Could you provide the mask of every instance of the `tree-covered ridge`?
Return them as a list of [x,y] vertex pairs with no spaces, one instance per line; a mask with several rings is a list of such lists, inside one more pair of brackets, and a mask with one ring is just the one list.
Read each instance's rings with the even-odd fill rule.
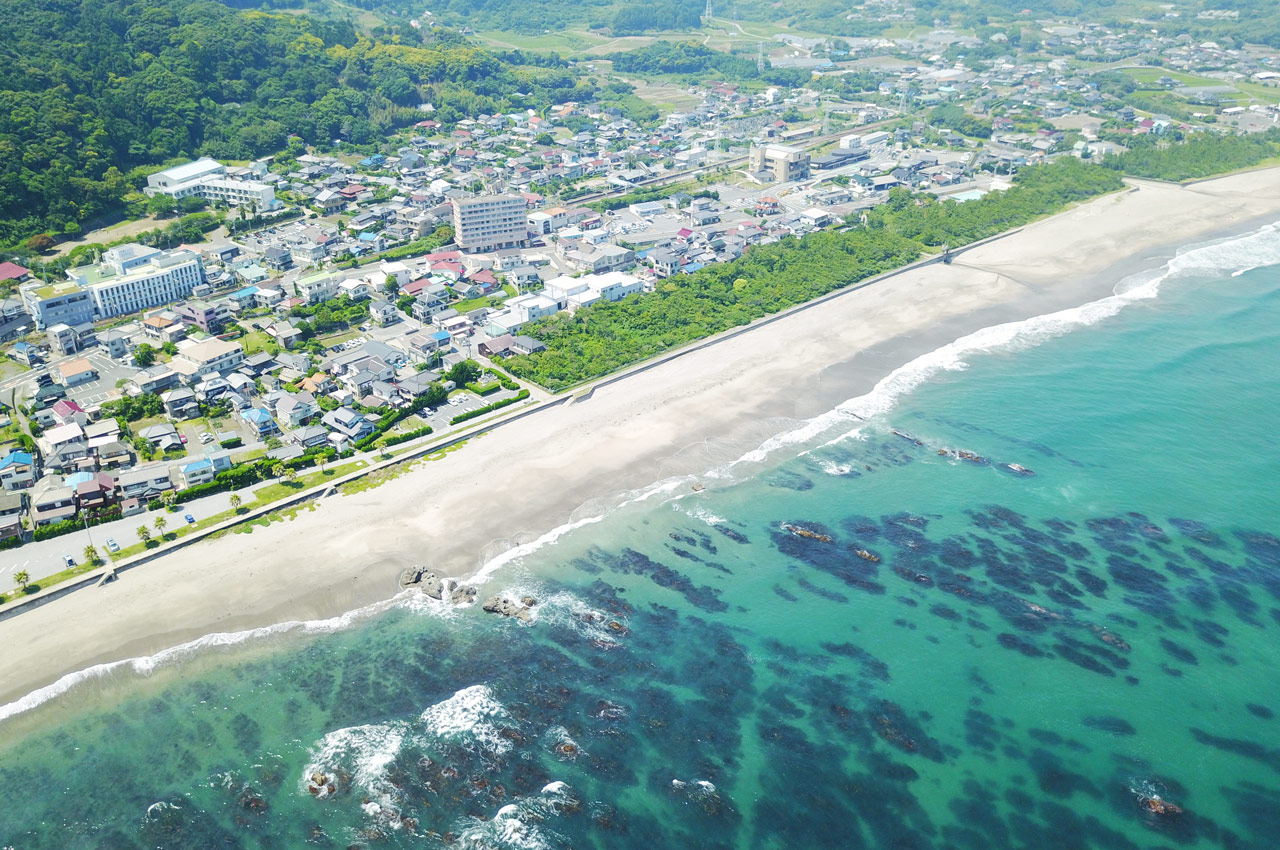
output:
[[1067,157],[1054,163],[1022,170],[1014,187],[963,204],[896,189],[887,203],[868,210],[866,225],[844,232],[821,232],[752,249],[737,261],[709,266],[691,275],[669,278],[652,294],[630,297],[616,303],[598,302],[571,315],[561,313],[528,326],[525,332],[545,342],[548,350],[506,361],[512,373],[557,391],[610,373],[671,349],[804,302],[915,260],[925,247],[959,246],[1027,223],[1072,203],[1116,190],[1124,184],[1114,172]]
[[1267,160],[1280,156],[1280,129],[1272,128],[1264,133],[1239,136],[1224,136],[1200,134],[1188,137],[1182,141],[1167,142],[1151,135],[1122,153],[1105,157],[1100,163],[1107,168],[1137,177],[1178,181],[1201,178],[1258,165]]
[[[472,27],[477,30],[494,30],[539,33],[576,27],[609,31],[614,35],[622,36],[661,31],[699,29],[705,4],[699,0],[657,0],[653,3],[634,0],[439,0],[429,6],[435,20],[451,25]],[[400,5],[388,0],[352,0],[357,5],[375,10]]]
[[548,350],[506,361],[514,374],[555,390],[596,378],[663,352],[809,300],[917,259],[920,245],[892,234],[858,230],[846,233],[824,232],[806,236],[803,241],[790,237],[772,245],[758,247],[739,260],[706,267],[691,275],[667,279],[653,294],[629,297],[618,302],[598,302],[570,316],[562,312],[532,325],[526,332],[546,342]]
[[358,36],[349,24],[296,15],[233,10],[212,0],[5,0],[0,11],[0,191],[0,245],[43,229],[60,230],[110,211],[140,179],[132,170],[198,154],[239,160],[283,149],[291,133],[309,143],[372,142],[387,130],[421,119],[417,104],[429,101],[445,123],[478,113],[528,105],[514,94],[521,91],[540,104],[592,97],[566,68],[516,65],[464,43],[383,44]]

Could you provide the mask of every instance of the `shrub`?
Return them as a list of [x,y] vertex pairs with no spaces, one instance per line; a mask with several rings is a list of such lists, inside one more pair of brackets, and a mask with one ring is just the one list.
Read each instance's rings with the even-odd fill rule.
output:
[[451,424],[457,424],[487,414],[528,398],[530,393],[527,389],[522,389],[516,396],[494,402],[481,408],[459,414],[451,419]]
[[431,434],[434,430],[429,426],[424,426],[417,429],[399,434],[384,437],[381,443],[382,447],[389,447]]

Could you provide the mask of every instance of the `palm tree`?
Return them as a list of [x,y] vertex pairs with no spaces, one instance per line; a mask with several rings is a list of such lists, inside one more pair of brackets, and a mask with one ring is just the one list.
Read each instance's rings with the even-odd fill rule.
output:
[[295,484],[298,478],[298,471],[291,467],[286,470],[285,476],[288,483]]
[[238,513],[240,506],[241,508],[242,500],[238,494],[231,494],[229,501],[230,505],[234,512]]
[[161,498],[163,503],[166,507],[172,507],[177,501],[177,492],[172,490],[168,490],[163,493]]
[[14,576],[14,580],[19,586],[23,592],[25,592],[30,582],[30,575],[28,571],[24,569],[17,572]]
[[160,534],[163,539],[163,531],[167,524],[167,521],[164,516],[157,516],[153,523],[155,528]]
[[90,564],[97,564],[102,562],[99,554],[95,547],[91,544],[87,545],[83,551],[83,556],[86,562]]
[[271,466],[270,470],[272,477],[277,478],[283,477],[285,473],[285,467],[283,463],[277,462]]
[[144,545],[145,546],[151,540],[151,534],[146,525],[140,525],[136,531],[137,536]]

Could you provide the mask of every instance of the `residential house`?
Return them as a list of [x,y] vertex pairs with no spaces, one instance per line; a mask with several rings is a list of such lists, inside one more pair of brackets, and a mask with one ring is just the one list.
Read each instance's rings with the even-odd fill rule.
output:
[[31,487],[35,479],[35,463],[33,455],[24,451],[12,451],[0,459],[0,487],[7,491],[11,491]]
[[168,466],[163,463],[150,465],[122,471],[117,479],[119,494],[122,499],[132,498],[142,500],[157,497],[165,491],[173,488],[173,484]]
[[131,465],[134,460],[133,454],[129,446],[117,439],[97,446],[94,450],[96,454],[100,468],[105,469],[112,469]]
[[241,418],[248,424],[253,427],[260,438],[276,433],[278,427],[268,411],[262,408],[251,408],[240,411]]
[[238,343],[214,338],[182,347],[169,363],[172,368],[193,382],[208,375],[230,372],[240,366],[244,359],[243,350]]
[[397,311],[395,305],[383,300],[374,300],[370,306],[370,315],[373,321],[380,326],[387,326],[399,320],[399,316]]
[[179,470],[186,488],[200,484],[212,482],[218,473],[231,468],[232,464],[229,453],[225,451],[217,451],[190,463],[183,465]]
[[219,301],[215,303],[199,300],[192,300],[175,305],[174,311],[181,320],[197,327],[209,334],[219,334],[227,322],[231,320],[231,311],[229,305],[224,301]]
[[171,423],[164,422],[142,428],[137,432],[139,437],[147,441],[152,447],[161,452],[178,451],[182,449],[183,445],[181,438],[175,426]]
[[322,419],[323,424],[333,431],[353,441],[358,441],[372,433],[374,426],[360,413],[352,409],[343,407],[326,413]]
[[74,488],[64,485],[58,476],[47,476],[32,492],[30,500],[30,517],[35,528],[74,518],[77,512]]
[[166,364],[157,364],[136,372],[127,379],[125,390],[132,395],[151,394],[159,394],[178,385],[181,377]]
[[308,421],[320,413],[320,409],[314,396],[309,392],[290,393],[284,392],[275,402],[275,414],[282,424],[292,427],[296,427]]
[[175,419],[190,419],[199,416],[200,412],[199,405],[195,393],[189,389],[181,387],[164,392],[161,396],[167,415]]
[[93,463],[82,428],[77,424],[71,423],[46,430],[37,440],[42,453],[45,467],[59,472],[76,470],[87,467],[92,467]]
[[6,493],[0,493],[0,540],[6,540],[21,535],[23,530],[22,517],[25,510],[25,496],[21,493]]
[[115,477],[108,473],[99,473],[92,475],[89,479],[79,482],[74,485],[75,498],[79,511],[93,513],[108,507],[115,503],[118,491]]
[[64,387],[77,386],[98,379],[98,371],[86,358],[80,358],[61,364],[55,368]]
[[290,432],[289,436],[292,441],[305,449],[323,446],[327,441],[329,431],[321,425],[308,425],[296,429]]
[[272,336],[282,348],[291,349],[301,341],[302,333],[288,321],[282,321],[271,324],[267,330],[268,335]]

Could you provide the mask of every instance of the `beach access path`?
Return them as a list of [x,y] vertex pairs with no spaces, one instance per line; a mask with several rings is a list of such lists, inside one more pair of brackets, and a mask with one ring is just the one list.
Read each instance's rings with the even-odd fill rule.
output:
[[974,330],[1077,306],[1109,294],[1123,275],[1162,264],[1177,248],[1280,219],[1280,167],[1227,177],[1187,187],[1135,180],[1137,190],[1099,198],[966,253],[950,265],[930,265],[896,274],[828,301],[818,310],[803,310],[603,386],[587,398],[549,408],[374,488],[324,499],[289,520],[197,543],[122,574],[116,583],[80,591],[0,623],[0,644],[5,656],[0,705],[94,664],[150,654],[208,634],[332,616],[392,596],[400,569],[425,563],[442,575],[465,576],[512,545],[530,542],[573,520],[601,514],[632,492],[673,475],[701,475],[760,446],[768,437],[868,390],[891,370]]

